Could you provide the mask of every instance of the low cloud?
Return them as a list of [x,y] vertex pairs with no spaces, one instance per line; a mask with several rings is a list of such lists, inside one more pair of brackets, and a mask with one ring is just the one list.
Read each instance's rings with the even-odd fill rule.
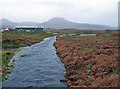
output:
[[68,20],[75,22],[83,23],[101,24],[115,26],[117,26],[118,12],[118,1],[120,0],[4,0],[0,1],[0,13],[2,16],[2,18],[6,18],[10,20],[18,22],[25,21],[39,22],[43,22],[48,20],[52,18],[53,17],[63,17]]

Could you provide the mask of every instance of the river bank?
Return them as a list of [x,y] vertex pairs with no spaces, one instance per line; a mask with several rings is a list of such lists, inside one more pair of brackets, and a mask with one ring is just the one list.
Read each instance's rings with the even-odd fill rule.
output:
[[3,32],[2,35],[2,66],[1,70],[0,68],[1,72],[0,76],[2,76],[2,81],[6,80],[8,77],[7,75],[13,71],[9,68],[14,66],[12,65],[8,65],[10,61],[10,60],[15,54],[16,53],[21,51],[22,50],[18,48],[21,47],[23,47],[32,45],[33,44],[38,43],[42,41],[43,41],[44,38],[49,37],[54,35],[52,34],[47,33],[43,32],[41,33],[37,33],[21,32],[15,31],[12,31],[8,32]]
[[118,48],[119,50],[118,41],[118,35],[115,35],[111,33],[112,34],[100,34],[100,35],[95,37],[93,36],[80,36],[62,37],[58,37],[56,41],[55,43],[54,41],[55,48],[56,46],[57,53],[61,60],[64,64],[66,69],[66,77],[67,83],[69,86],[70,87],[118,87]]

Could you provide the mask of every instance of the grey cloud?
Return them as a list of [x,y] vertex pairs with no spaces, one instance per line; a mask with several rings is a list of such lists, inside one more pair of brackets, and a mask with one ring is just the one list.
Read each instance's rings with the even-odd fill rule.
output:
[[117,4],[118,0],[2,0],[0,3],[0,14],[2,14],[2,17],[5,18],[10,19],[10,20],[19,22],[24,21],[41,22],[47,21],[53,17],[63,17],[68,20],[75,22],[80,22],[78,23],[86,22],[84,23],[102,24],[116,26],[117,26]]

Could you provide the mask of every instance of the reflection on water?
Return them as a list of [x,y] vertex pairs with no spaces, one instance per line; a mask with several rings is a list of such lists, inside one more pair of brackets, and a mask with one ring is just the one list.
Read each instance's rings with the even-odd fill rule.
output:
[[61,35],[57,36],[57,37],[61,37],[70,36],[97,36],[97,34],[65,34]]

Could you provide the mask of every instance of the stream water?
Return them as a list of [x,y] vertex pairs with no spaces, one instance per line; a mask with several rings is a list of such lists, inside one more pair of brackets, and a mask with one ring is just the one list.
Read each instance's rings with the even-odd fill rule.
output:
[[57,56],[56,54],[56,50],[53,44],[56,39],[56,38],[54,35],[53,37],[45,38],[44,41],[40,42],[28,47],[24,47],[22,51],[16,55],[14,56],[15,62],[15,68],[13,68],[13,72],[12,72],[7,80],[3,82],[2,86],[5,87],[65,87],[67,86],[66,83],[60,82],[60,79],[64,78],[65,73],[65,69],[63,64],[62,64],[60,60]]

